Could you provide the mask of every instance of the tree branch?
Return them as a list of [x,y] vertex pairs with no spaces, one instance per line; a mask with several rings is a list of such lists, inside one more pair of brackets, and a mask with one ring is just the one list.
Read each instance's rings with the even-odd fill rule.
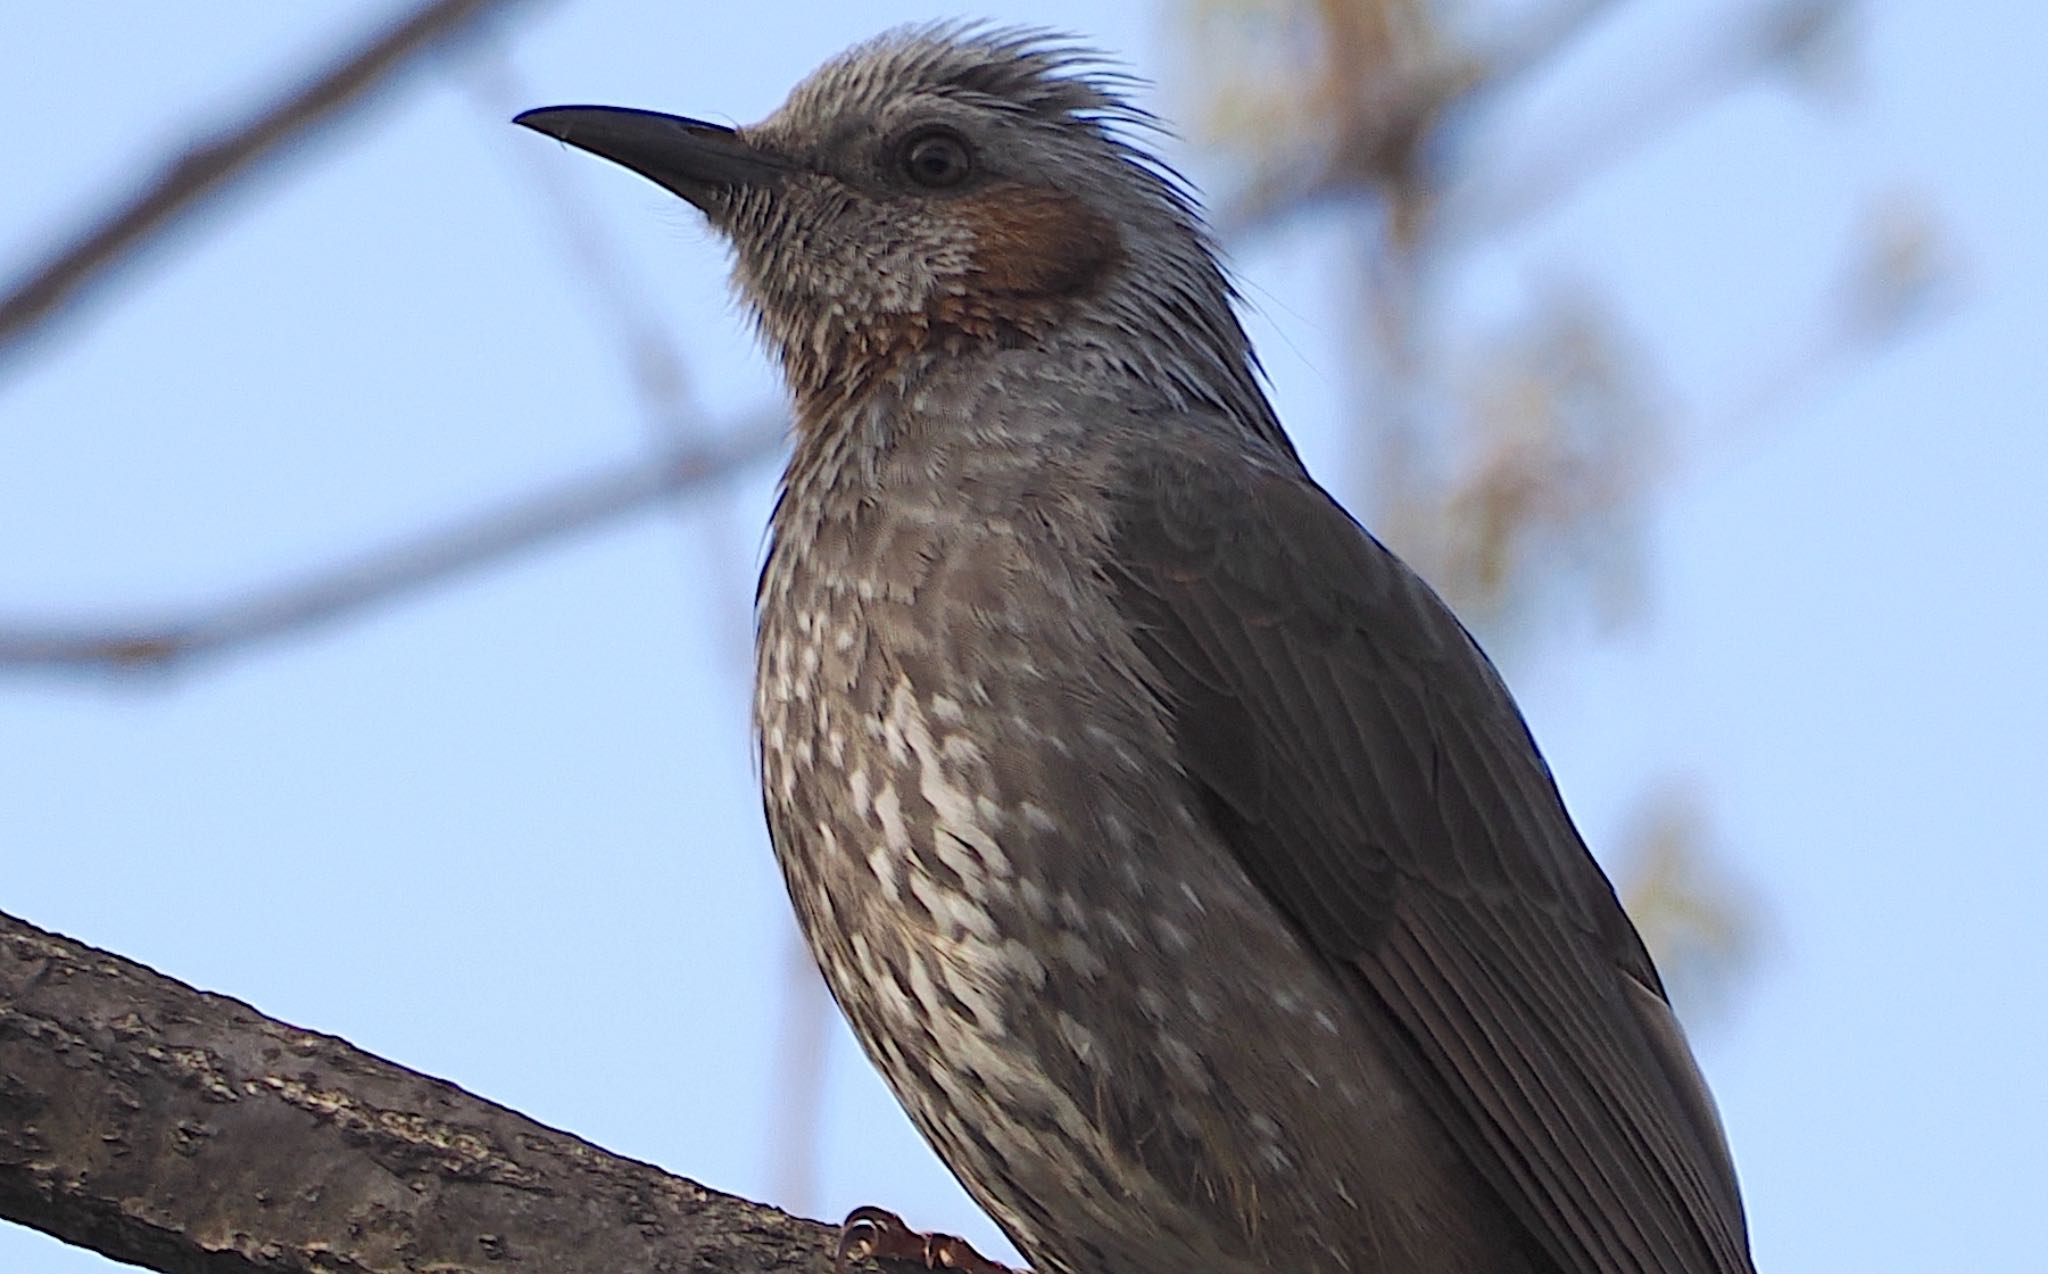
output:
[[[1702,107],[1747,84],[1760,74],[1787,66],[1807,43],[1819,42],[1854,6],[1857,0],[1766,0],[1702,28],[1702,36],[1668,57],[1645,60],[1633,81],[1608,84],[1604,98],[1588,103],[1585,115],[1541,143],[1491,167],[1450,173],[1441,189],[1440,234],[1460,244],[1485,242],[1553,206],[1598,175],[1617,166]],[[1484,140],[1467,144],[1476,152],[1490,149]]]
[[622,1158],[441,1081],[362,1052],[342,1040],[271,1020],[236,1000],[195,990],[136,964],[0,914],[0,1216],[119,1260],[179,1274],[370,1274],[497,1269],[726,1274],[830,1270],[835,1231]]
[[102,672],[157,668],[243,650],[400,597],[523,549],[597,526],[704,486],[770,453],[781,443],[781,423],[760,421],[715,444],[679,449],[598,473],[570,479],[468,520],[372,550],[245,598],[206,608],[193,616],[123,623],[0,629],[0,672],[10,668]]
[[[1573,135],[1550,139],[1544,155],[1518,155],[1512,165],[1491,163],[1494,148],[1482,132],[1492,124],[1475,110],[1488,99],[1498,100],[1519,77],[1547,62],[1615,6],[1613,0],[1560,0],[1517,24],[1506,38],[1485,47],[1438,53],[1409,67],[1389,68],[1352,106],[1352,115],[1328,123],[1332,143],[1325,153],[1256,175],[1213,219],[1224,241],[1252,238],[1307,210],[1387,189],[1391,179],[1428,178],[1439,236],[1465,245],[1480,240],[1540,211],[1595,174],[1613,165],[1674,121],[1758,72],[1782,64],[1802,47],[1823,38],[1858,0],[1756,0],[1707,29],[1711,37],[1647,61],[1638,99],[1596,101]],[[1448,151],[1431,157],[1437,168],[1424,172],[1407,162],[1433,146],[1446,128],[1462,134]]]
[[194,144],[152,181],[25,275],[0,302],[0,361],[19,350],[27,339],[170,223],[251,170],[258,162],[281,153],[281,146],[331,118],[416,57],[442,49],[475,30],[482,18],[508,5],[512,0],[430,0],[362,44],[345,51],[331,66],[216,138]]
[[1261,174],[1214,217],[1218,237],[1226,241],[1252,237],[1300,210],[1382,186],[1393,175],[1413,178],[1417,154],[1448,121],[1465,117],[1479,100],[1500,95],[1510,83],[1534,67],[1546,63],[1616,5],[1616,0],[1558,0],[1512,24],[1505,36],[1479,47],[1429,51],[1411,63],[1336,68],[1337,77],[1352,88],[1344,98],[1341,117],[1327,121],[1329,142],[1326,152],[1309,162],[1290,162]]

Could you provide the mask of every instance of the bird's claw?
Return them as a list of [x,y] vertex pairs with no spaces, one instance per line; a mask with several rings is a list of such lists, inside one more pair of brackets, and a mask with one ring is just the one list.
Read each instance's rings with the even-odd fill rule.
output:
[[852,1263],[871,1259],[911,1263],[932,1270],[956,1271],[960,1274],[1018,1274],[1010,1268],[988,1260],[963,1239],[950,1235],[921,1233],[910,1229],[898,1215],[878,1207],[865,1206],[854,1209],[842,1224],[835,1256],[835,1270],[843,1271]]
[[919,1252],[905,1252],[903,1243],[904,1238],[918,1239],[898,1216],[878,1207],[862,1206],[849,1213],[842,1224],[835,1254],[835,1271],[844,1271],[850,1263],[871,1259],[916,1259]]

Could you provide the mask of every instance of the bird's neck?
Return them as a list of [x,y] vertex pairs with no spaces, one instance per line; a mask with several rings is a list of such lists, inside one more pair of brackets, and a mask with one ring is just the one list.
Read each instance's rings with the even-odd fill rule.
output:
[[945,297],[915,311],[838,317],[833,321],[767,325],[795,403],[800,435],[831,432],[871,408],[901,400],[938,367],[970,367],[978,360],[1041,342],[1056,326],[1058,316],[1047,307],[991,306],[972,297]]
[[1029,392],[1035,383],[1069,393],[1080,384],[1102,397],[1137,406],[1221,416],[1291,454],[1292,449],[1265,395],[1243,335],[1234,321],[1189,340],[1160,340],[1155,329],[1134,340],[1135,315],[1111,310],[1077,313],[1014,307],[993,308],[962,297],[915,314],[882,316],[857,325],[815,325],[803,332],[769,331],[794,400],[799,452],[854,455],[887,445],[936,390],[955,400],[972,397],[975,388],[1000,382],[1019,392]]

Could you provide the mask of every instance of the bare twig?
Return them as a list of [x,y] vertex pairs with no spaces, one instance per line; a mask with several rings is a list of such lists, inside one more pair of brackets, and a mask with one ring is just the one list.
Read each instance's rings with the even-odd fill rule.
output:
[[[677,445],[703,415],[690,402],[689,381],[681,354],[648,305],[644,291],[570,181],[561,157],[524,139],[517,152],[572,266],[600,317],[610,325],[624,373],[637,392],[648,435],[658,444]],[[809,949],[793,926],[784,926],[782,973],[774,1035],[775,1097],[762,1143],[768,1155],[775,1199],[783,1206],[802,1210],[816,1194],[832,1012]],[[479,101],[496,121],[535,101],[503,58],[481,58],[472,81]],[[736,608],[733,615],[705,616],[716,628],[734,677],[729,685],[746,686],[752,667],[751,616]],[[736,531],[731,513],[721,511],[690,538],[712,571],[733,570]]]
[[775,1066],[771,1092],[775,1093],[765,1136],[776,1203],[801,1211],[812,1206],[820,1173],[820,1141],[825,1123],[827,1071],[835,1012],[809,948],[794,925],[784,925],[776,1021],[773,1027]]
[[1496,94],[1522,73],[1549,60],[1615,5],[1617,0],[1561,0],[1513,26],[1505,36],[1477,49],[1432,49],[1406,62],[1396,61],[1373,67],[1368,74],[1344,67],[1346,118],[1328,122],[1327,133],[1335,143],[1317,164],[1292,162],[1260,176],[1215,218],[1220,235],[1228,240],[1249,236],[1323,202],[1363,191],[1388,177],[1389,157],[1413,156],[1444,121],[1468,112],[1482,99]]
[[[1541,149],[1523,149],[1512,166],[1455,173],[1444,184],[1439,230],[1448,242],[1488,242],[1507,227],[1529,219],[1628,157],[1692,113],[1797,55],[1794,40],[1816,40],[1855,0],[1771,0],[1709,27],[1680,54],[1646,63],[1656,69],[1610,91],[1604,101],[1593,105],[1577,128],[1552,136]],[[1476,140],[1468,145],[1472,154],[1484,153],[1488,147]]]
[[1757,341],[1741,362],[1748,375],[1711,415],[1715,427],[1698,431],[1701,455],[1722,462],[1750,450],[1765,437],[1765,426],[1792,407],[1959,308],[1970,297],[1970,269],[1952,247],[1934,212],[1913,196],[1899,193],[1876,204],[1848,265],[1829,285],[1804,319]]
[[71,306],[151,238],[266,160],[288,153],[282,144],[328,122],[406,64],[475,33],[482,18],[507,7],[514,0],[430,0],[360,45],[346,50],[327,68],[215,138],[191,146],[150,183],[104,215],[48,259],[36,265],[0,299],[0,361],[19,350],[29,337]]
[[[1483,138],[1464,135],[1450,154],[1432,157],[1444,167],[1430,175],[1438,234],[1461,243],[1483,241],[1506,225],[1531,215],[1635,150],[1662,129],[1757,73],[1796,57],[1802,45],[1822,40],[1858,0],[1760,0],[1708,29],[1707,37],[1668,58],[1647,63],[1657,68],[1654,79],[1637,88],[1638,99],[1603,102],[1575,135],[1553,139],[1544,154],[1524,155],[1505,173],[1472,164],[1489,153]],[[1452,50],[1387,73],[1388,81],[1359,96],[1358,116],[1331,124],[1328,134],[1341,142],[1317,163],[1286,166],[1255,178],[1216,219],[1224,238],[1249,237],[1318,206],[1372,192],[1388,176],[1379,157],[1403,149],[1424,150],[1436,130],[1455,121],[1459,129],[1474,130],[1481,101],[1495,98],[1522,73],[1546,63],[1613,7],[1616,0],[1562,0],[1555,8],[1535,15],[1498,43],[1474,50]]]
[[534,145],[535,138],[507,125],[512,114],[534,104],[511,66],[502,56],[485,56],[466,79],[481,110],[505,134],[522,133],[512,139],[522,178],[530,183],[568,262],[601,318],[610,325],[623,368],[639,400],[650,438],[657,444],[674,445],[684,441],[704,416],[692,403],[686,366],[670,335],[651,310],[629,267],[622,262],[611,239],[599,229],[602,223],[567,178],[570,166],[561,162],[560,148]]
[[[512,149],[563,247],[565,259],[614,338],[606,344],[620,359],[620,369],[635,392],[650,445],[659,449],[688,445],[709,415],[695,401],[685,358],[611,236],[602,230],[603,218],[587,205],[566,175],[571,169],[552,148],[534,145],[535,137],[522,132]],[[534,101],[503,57],[481,57],[469,81],[480,107],[504,133],[521,132],[505,126],[511,115]],[[691,537],[694,550],[716,572],[748,561],[748,555],[733,550],[747,537],[733,526],[731,514],[720,514]],[[731,622],[718,624],[720,642],[734,667],[744,673],[752,668],[751,617],[742,612]]]
[[1483,86],[1496,90],[1525,71],[1544,65],[1593,25],[1595,21],[1617,6],[1618,0],[1559,0],[1549,7],[1529,15],[1485,49],[1480,59],[1485,71]]
[[382,604],[527,548],[597,526],[705,486],[770,453],[780,444],[781,426],[762,421],[741,429],[717,444],[672,450],[653,459],[571,479],[448,527],[370,551],[288,583],[189,617],[150,622],[29,629],[0,625],[0,668],[103,672],[162,667],[240,650]]

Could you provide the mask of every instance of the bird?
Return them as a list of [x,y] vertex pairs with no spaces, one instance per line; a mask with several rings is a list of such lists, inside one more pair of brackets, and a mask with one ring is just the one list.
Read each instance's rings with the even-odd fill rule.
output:
[[[1070,35],[957,21],[894,29],[827,60],[764,122],[738,127],[621,106],[541,107],[515,122],[645,176],[699,209],[729,246],[734,281],[792,395],[794,424],[757,591],[754,719],[766,825],[802,931],[853,1032],[923,1136],[1039,1274],[1733,1274],[1754,1269],[1739,1188],[1719,1117],[1649,953],[1587,847],[1508,688],[1446,602],[1315,482],[1280,423],[1193,189],[1155,153],[1163,124],[1136,101],[1139,83]],[[1002,1269],[954,1238],[919,1235],[881,1208],[857,1210],[844,1230],[853,1255],[909,1256],[935,1268]]]

